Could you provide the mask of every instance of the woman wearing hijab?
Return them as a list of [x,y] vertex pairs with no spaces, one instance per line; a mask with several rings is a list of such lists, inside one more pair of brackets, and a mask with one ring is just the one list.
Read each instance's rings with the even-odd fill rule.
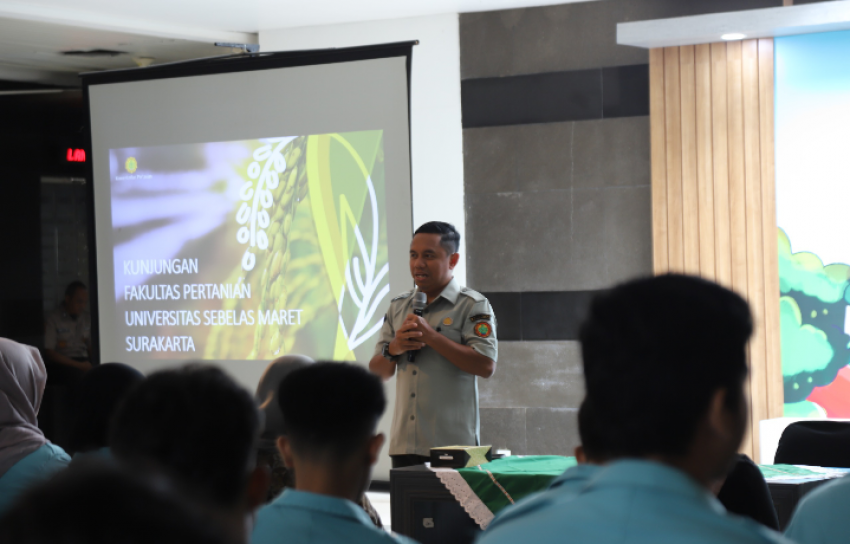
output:
[[[280,385],[286,376],[296,370],[314,362],[309,357],[298,355],[286,355],[275,360],[268,366],[259,383],[256,393],[256,399],[264,415],[265,426],[259,442],[257,457],[258,466],[267,466],[271,474],[270,483],[266,502],[273,500],[287,487],[295,487],[295,473],[285,466],[276,445],[278,437],[285,435],[285,425],[277,396]],[[369,516],[377,527],[382,528],[380,517],[365,494],[360,501],[360,505]]]
[[90,456],[109,457],[108,441],[109,424],[117,407],[133,386],[142,381],[144,377],[138,370],[121,363],[108,363],[97,366],[85,374],[79,383],[76,395],[78,399],[75,420],[72,426],[67,448],[75,459],[81,456]]
[[18,495],[32,485],[45,479],[55,472],[67,466],[70,459],[63,449],[49,442],[38,427],[37,416],[42,400],[47,377],[44,363],[37,349],[0,337],[0,513],[6,510]]

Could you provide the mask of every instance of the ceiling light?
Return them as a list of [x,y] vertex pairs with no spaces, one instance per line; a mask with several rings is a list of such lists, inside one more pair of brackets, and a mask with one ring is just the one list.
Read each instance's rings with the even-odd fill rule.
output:
[[740,33],[729,33],[721,35],[721,39],[726,41],[741,40],[747,37],[745,36],[747,35]]

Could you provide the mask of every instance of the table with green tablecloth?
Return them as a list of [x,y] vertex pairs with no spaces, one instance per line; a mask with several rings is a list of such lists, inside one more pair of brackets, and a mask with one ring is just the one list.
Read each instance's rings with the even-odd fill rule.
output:
[[[455,469],[430,468],[463,508],[482,529],[486,529],[495,514],[504,508],[533,493],[547,488],[552,480],[569,468],[576,465],[575,457],[551,456],[512,456],[469,468]],[[813,485],[802,485],[825,480],[845,473],[844,469],[830,469],[785,465],[765,465],[760,468],[772,491],[781,486],[798,486],[792,488],[807,491]],[[786,516],[787,504],[775,505]]]

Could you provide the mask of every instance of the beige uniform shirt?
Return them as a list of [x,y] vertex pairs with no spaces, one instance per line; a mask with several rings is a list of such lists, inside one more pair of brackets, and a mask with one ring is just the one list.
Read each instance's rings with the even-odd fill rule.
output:
[[[396,397],[389,451],[390,455],[416,454],[426,456],[430,454],[430,448],[455,445],[479,445],[479,417],[477,377],[461,370],[428,345],[416,352],[415,362],[409,364],[406,353],[396,357]],[[436,330],[454,342],[469,346],[495,362],[497,357],[496,319],[488,300],[478,292],[461,286],[453,278],[441,294],[424,309],[423,318]],[[375,351],[379,356],[384,345],[392,341],[397,330],[412,311],[415,289],[392,299]]]
[[88,344],[90,339],[91,329],[89,314],[84,313],[75,318],[70,317],[61,305],[48,316],[45,332],[45,348],[50,349],[71,358],[88,358]]

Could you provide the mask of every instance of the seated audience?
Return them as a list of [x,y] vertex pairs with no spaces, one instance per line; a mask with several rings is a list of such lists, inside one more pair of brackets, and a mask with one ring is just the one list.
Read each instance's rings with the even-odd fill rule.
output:
[[120,363],[107,363],[95,367],[83,377],[77,387],[77,404],[68,442],[68,449],[75,459],[83,455],[109,456],[108,440],[109,436],[109,423],[118,406],[133,386],[142,381],[144,377],[138,370]]
[[[270,474],[269,491],[265,502],[270,502],[275,498],[287,487],[295,487],[295,479],[294,470],[287,468],[284,464],[277,446],[277,439],[284,434],[284,424],[277,396],[277,392],[282,381],[292,371],[310,364],[314,361],[306,356],[296,355],[286,355],[275,360],[268,366],[259,383],[255,397],[264,415],[264,429],[259,442],[257,457],[257,465],[268,467]],[[377,527],[383,527],[380,517],[365,493],[358,502]]]
[[63,301],[48,317],[45,329],[45,357],[51,384],[75,384],[91,367],[90,360],[90,319],[86,309],[88,301],[88,292],[84,283],[75,281],[67,286]]
[[728,515],[708,490],[712,483],[726,475],[734,462],[746,428],[747,410],[744,387],[747,372],[746,345],[753,329],[748,304],[729,290],[700,279],[675,274],[627,282],[595,298],[580,332],[587,395],[594,421],[592,428],[599,432],[610,461],[577,491],[567,486],[562,497],[555,496],[517,517],[495,524],[481,535],[482,544],[528,541],[545,544],[565,541],[607,543],[784,543],[782,536],[751,520]]
[[275,360],[268,366],[260,380],[256,392],[255,398],[263,414],[264,426],[258,445],[257,454],[257,466],[267,466],[270,472],[270,481],[268,493],[265,502],[269,502],[279,495],[285,487],[294,487],[294,472],[284,465],[277,447],[277,439],[284,434],[283,427],[283,419],[280,409],[277,396],[278,390],[283,379],[293,371],[311,364],[313,360],[305,356],[293,355],[286,355]]
[[592,430],[593,419],[589,402],[586,398],[580,406],[578,414],[578,426],[579,434],[582,444],[574,449],[574,454],[579,464],[568,469],[562,474],[554,479],[547,490],[533,494],[512,505],[500,511],[489,525],[488,530],[503,524],[511,522],[565,497],[577,495],[601,469],[603,465],[611,460],[602,442],[602,435]]
[[228,544],[224,538],[198,515],[185,500],[169,492],[164,482],[155,480],[151,482],[118,469],[111,463],[90,463],[82,462],[26,491],[0,521],[0,541],[4,544],[196,544]]
[[812,491],[799,502],[785,531],[785,535],[792,540],[801,544],[821,544],[846,543],[850,534],[850,518],[844,510],[850,502],[850,477],[846,476],[826,484]]
[[717,495],[718,499],[728,512],[748,517],[774,530],[779,530],[779,520],[772,499],[769,488],[758,466],[746,454],[739,454],[731,471],[720,485]]
[[42,400],[47,378],[45,366],[37,348],[20,344],[8,339],[0,338],[0,513],[6,510],[17,496],[29,487],[68,465],[70,458],[63,449],[49,442],[38,427],[37,416]]
[[256,507],[263,503],[267,491],[268,475],[264,469],[255,467],[255,452],[260,430],[260,417],[251,395],[216,367],[190,365],[180,369],[154,373],[134,388],[120,406],[112,422],[109,442],[112,453],[117,460],[135,470],[153,470],[170,478],[183,493],[202,504],[211,523],[219,525],[228,539],[238,542],[246,542],[250,529],[250,521]]
[[393,535],[376,527],[357,502],[363,495],[370,481],[372,466],[376,461],[385,439],[384,434],[375,434],[378,421],[387,406],[381,379],[362,367],[350,364],[325,362],[312,364],[294,371],[282,381],[278,396],[286,433],[277,440],[285,465],[296,471],[295,488],[286,488],[279,497],[259,511],[252,539],[252,544],[371,543],[412,542],[406,538]]

